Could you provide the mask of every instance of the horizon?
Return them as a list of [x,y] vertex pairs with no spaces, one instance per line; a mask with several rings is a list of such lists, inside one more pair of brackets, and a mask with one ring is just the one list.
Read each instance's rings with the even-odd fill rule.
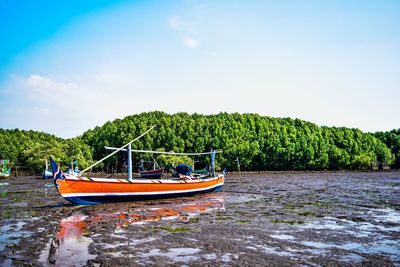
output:
[[145,112],[160,111],[170,114],[181,112],[207,115],[221,113],[253,113],[274,118],[297,118],[320,126],[356,128],[364,132],[388,131],[400,128],[400,105],[396,102],[400,97],[400,17],[400,1],[365,1],[353,0],[330,3],[312,0],[302,1],[287,0],[278,2],[270,1],[115,1],[109,0],[77,2],[63,1],[44,1],[39,4],[0,0],[0,33],[3,37],[0,52],[0,128],[42,131],[63,138],[80,136],[87,130],[127,116]]

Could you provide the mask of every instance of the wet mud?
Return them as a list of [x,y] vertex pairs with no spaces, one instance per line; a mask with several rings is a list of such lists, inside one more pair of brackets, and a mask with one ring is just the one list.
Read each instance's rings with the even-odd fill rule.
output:
[[0,266],[23,266],[27,265],[46,266],[161,266],[169,265],[180,266],[304,266],[400,266],[400,172],[371,173],[357,172],[340,172],[335,173],[292,173],[237,175],[227,177],[223,192],[214,193],[182,198],[85,206],[73,206],[59,196],[52,182],[31,177],[16,177],[0,181]]

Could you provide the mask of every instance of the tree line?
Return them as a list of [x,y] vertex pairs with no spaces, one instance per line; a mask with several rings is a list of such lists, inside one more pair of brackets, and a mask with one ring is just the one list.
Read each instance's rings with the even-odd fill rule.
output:
[[[225,167],[229,170],[236,170],[238,157],[242,170],[330,170],[368,168],[372,162],[385,162],[393,167],[399,168],[400,144],[400,129],[388,132],[364,133],[360,130],[340,127],[321,127],[315,124],[298,119],[284,118],[274,118],[257,114],[221,113],[213,115],[178,113],[172,115],[162,112],[155,111],[128,116],[123,119],[118,119],[87,131],[81,136],[70,139],[62,139],[49,134],[34,131],[8,130],[0,130],[0,156],[11,160],[12,162],[27,166],[38,171],[43,169],[44,156],[51,155],[65,166],[72,160],[78,160],[83,168],[110,153],[104,146],[120,147],[136,137],[155,124],[155,129],[131,145],[133,149],[148,150],[158,150],[180,152],[204,152],[212,149],[224,151],[217,155],[217,168]],[[189,163],[194,159],[199,169],[210,162],[209,157],[197,157],[193,158],[172,156],[154,156],[159,163],[168,167],[181,161]],[[96,167],[95,171],[120,171],[124,169],[127,157],[126,153],[118,153]],[[133,153],[133,161],[137,164],[141,159],[152,160],[153,155]]]
[[373,135],[387,145],[386,146],[391,150],[391,151],[394,156],[394,161],[392,165],[393,168],[399,169],[400,167],[400,129],[394,129],[394,130],[386,132],[377,132]]
[[43,171],[45,167],[45,158],[48,158],[50,155],[56,159],[63,166],[68,166],[71,161],[77,160],[84,166],[92,163],[92,156],[93,156],[91,148],[83,142],[81,138],[62,139],[50,134],[30,130],[28,131],[16,129],[8,130],[0,129],[0,158],[11,160],[11,166],[15,168],[18,167],[33,170],[31,171],[39,172]]

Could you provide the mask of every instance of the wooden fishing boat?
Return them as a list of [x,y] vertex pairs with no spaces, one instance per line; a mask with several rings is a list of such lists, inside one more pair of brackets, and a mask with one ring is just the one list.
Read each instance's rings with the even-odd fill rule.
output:
[[108,202],[128,201],[150,199],[189,196],[201,193],[216,192],[220,191],[224,183],[224,175],[202,179],[191,180],[183,179],[134,179],[130,180],[126,179],[119,179],[99,178],[83,177],[79,175],[72,175],[62,172],[57,165],[55,161],[51,158],[51,163],[53,171],[54,181],[58,191],[63,198],[75,204],[83,205],[96,204]]
[[[61,196],[72,203],[82,205],[98,204],[108,202],[115,202],[175,197],[188,196],[202,193],[215,192],[220,191],[223,187],[225,178],[223,174],[213,177],[209,177],[201,179],[133,179],[132,174],[131,147],[131,143],[138,139],[152,129],[152,128],[143,134],[122,147],[118,149],[93,165],[85,169],[78,174],[73,174],[63,173],[54,160],[50,158],[54,181],[57,189]],[[124,149],[124,147],[128,147],[128,179],[117,179],[101,178],[83,177],[82,174],[87,170],[116,153]],[[215,151],[209,153],[213,162],[215,155]]]
[[4,179],[9,178],[11,171],[10,164],[10,160],[0,160],[0,179]]
[[47,169],[45,170],[44,171],[42,175],[42,178],[45,179],[50,179],[54,176],[53,175],[52,171],[51,171]]
[[53,176],[53,174],[50,168],[49,167],[48,162],[46,157],[45,160],[45,168],[43,173],[42,174],[42,178],[45,179],[51,179]]
[[153,169],[151,170],[146,170],[144,166],[144,160],[141,160],[140,163],[139,172],[141,177],[143,178],[147,178],[158,179],[162,176],[164,169],[159,167],[156,161],[153,158],[153,161],[151,161],[153,164]]
[[160,169],[148,170],[139,171],[141,176],[141,177],[146,178],[150,178],[157,179],[161,178],[162,172],[163,174],[163,170],[162,168],[158,168]]
[[10,174],[8,173],[0,173],[0,179],[5,179],[9,178]]
[[194,175],[195,174],[202,175],[208,175],[209,173],[208,167],[206,167],[202,169],[193,170]]

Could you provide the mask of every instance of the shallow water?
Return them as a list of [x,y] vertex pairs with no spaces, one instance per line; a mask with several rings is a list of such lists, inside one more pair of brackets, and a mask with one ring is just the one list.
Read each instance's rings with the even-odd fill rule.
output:
[[57,195],[52,181],[38,180],[31,177],[18,177],[10,179],[0,185],[4,193],[0,199],[0,265],[26,265],[35,264],[43,266],[126,265],[146,266],[151,265],[272,265],[366,265],[400,265],[400,173],[379,173],[346,172],[342,173],[284,173],[241,176],[241,181],[235,175],[228,178],[223,192],[183,198],[86,206],[72,206]]
[[80,266],[85,264],[87,261],[96,257],[90,254],[88,249],[90,244],[93,242],[90,238],[83,236],[86,232],[86,223],[85,221],[86,217],[78,212],[71,216],[61,220],[59,230],[56,236],[50,239],[45,248],[42,252],[38,261],[42,266],[61,266],[67,264],[73,266]]

